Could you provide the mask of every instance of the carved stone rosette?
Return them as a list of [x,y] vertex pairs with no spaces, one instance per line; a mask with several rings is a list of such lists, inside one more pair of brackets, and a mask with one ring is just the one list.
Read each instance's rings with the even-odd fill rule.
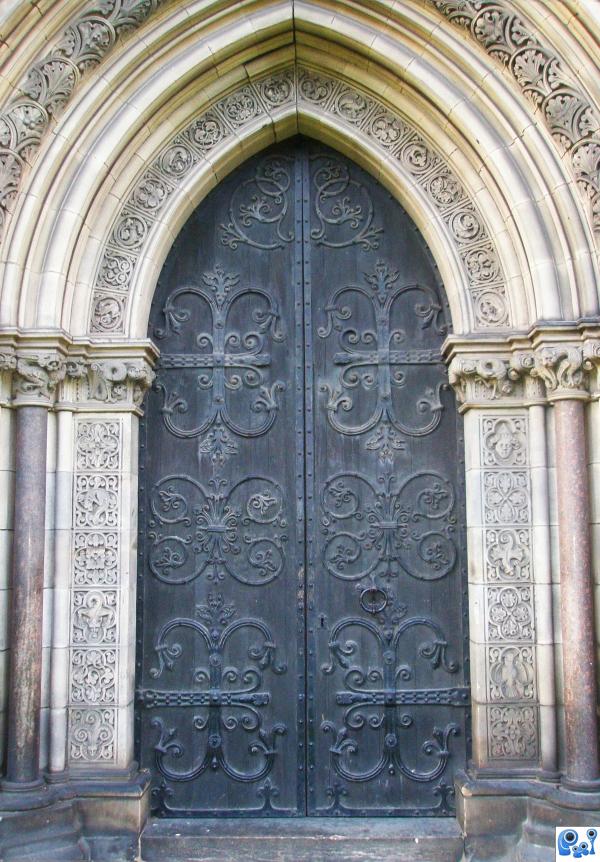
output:
[[31,164],[51,123],[64,109],[81,78],[88,70],[98,65],[120,37],[140,25],[160,4],[162,0],[114,0],[109,3],[100,4],[71,19],[50,51],[31,66],[19,83],[18,92],[0,114],[0,128],[2,132],[0,195],[0,236],[17,196],[21,179],[27,164]]
[[112,336],[124,332],[127,309],[137,266],[154,226],[178,188],[205,159],[244,126],[260,117],[276,119],[293,104],[328,114],[337,123],[347,127],[377,148],[386,159],[392,157],[418,187],[445,224],[449,240],[455,249],[471,299],[474,327],[480,330],[492,330],[510,325],[511,313],[500,255],[479,208],[444,156],[412,123],[409,117],[394,112],[383,103],[348,83],[301,67],[292,67],[248,83],[212,105],[169,141],[139,178],[112,226],[97,269],[90,318],[90,331]]
[[494,0],[428,0],[452,22],[468,30],[474,39],[505,69],[510,73],[529,101],[534,105],[562,155],[567,154],[581,195],[589,212],[593,230],[600,233],[600,114],[573,73],[549,45],[544,42],[527,21],[514,12],[510,6]]

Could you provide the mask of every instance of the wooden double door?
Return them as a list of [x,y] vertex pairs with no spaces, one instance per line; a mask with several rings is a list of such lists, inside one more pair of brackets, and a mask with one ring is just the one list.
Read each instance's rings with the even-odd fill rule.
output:
[[155,384],[147,400],[140,441],[140,554],[136,730],[139,762],[153,773],[153,809],[164,816],[393,815],[446,815],[453,812],[453,772],[465,765],[468,729],[463,465],[459,418],[440,353],[449,318],[444,292],[425,242],[406,213],[384,188],[353,163],[321,145],[300,139],[253,157],[215,188],[185,224],[163,268],[152,308],[149,333],[161,351]]

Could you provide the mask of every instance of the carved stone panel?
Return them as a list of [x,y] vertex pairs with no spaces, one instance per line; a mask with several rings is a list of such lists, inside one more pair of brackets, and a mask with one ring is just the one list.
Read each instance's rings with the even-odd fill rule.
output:
[[117,753],[116,732],[120,648],[119,623],[121,595],[120,571],[121,499],[123,432],[122,421],[118,418],[81,416],[75,419],[75,449],[73,487],[73,515],[70,628],[70,668],[68,726],[68,760],[71,765],[96,763],[109,765],[116,762]]
[[484,628],[487,707],[487,736],[489,761],[527,761],[535,763],[539,755],[535,616],[531,527],[532,521],[531,483],[528,467],[528,418],[525,411],[511,414],[501,411],[495,414],[483,413],[480,417],[481,465],[481,489],[483,505],[484,585]]

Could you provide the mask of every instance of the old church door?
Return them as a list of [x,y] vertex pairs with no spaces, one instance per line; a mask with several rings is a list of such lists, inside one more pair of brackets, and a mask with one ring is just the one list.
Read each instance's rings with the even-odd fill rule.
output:
[[468,746],[465,605],[464,501],[459,420],[440,351],[450,320],[442,286],[425,242],[404,210],[381,185],[347,159],[317,144],[301,139],[256,156],[230,175],[202,203],[183,228],[163,268],[152,308],[149,333],[161,351],[155,384],[147,402],[140,443],[140,537],[139,626],[136,731],[140,763],[153,772],[153,810],[164,815],[441,815],[451,813],[453,772],[464,765]]

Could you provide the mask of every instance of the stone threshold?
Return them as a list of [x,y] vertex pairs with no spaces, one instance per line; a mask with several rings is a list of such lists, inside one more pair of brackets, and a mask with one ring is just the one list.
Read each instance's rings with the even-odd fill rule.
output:
[[141,862],[459,862],[463,852],[463,836],[455,818],[338,818],[305,817],[268,819],[263,818],[199,819],[151,819],[141,835]]

